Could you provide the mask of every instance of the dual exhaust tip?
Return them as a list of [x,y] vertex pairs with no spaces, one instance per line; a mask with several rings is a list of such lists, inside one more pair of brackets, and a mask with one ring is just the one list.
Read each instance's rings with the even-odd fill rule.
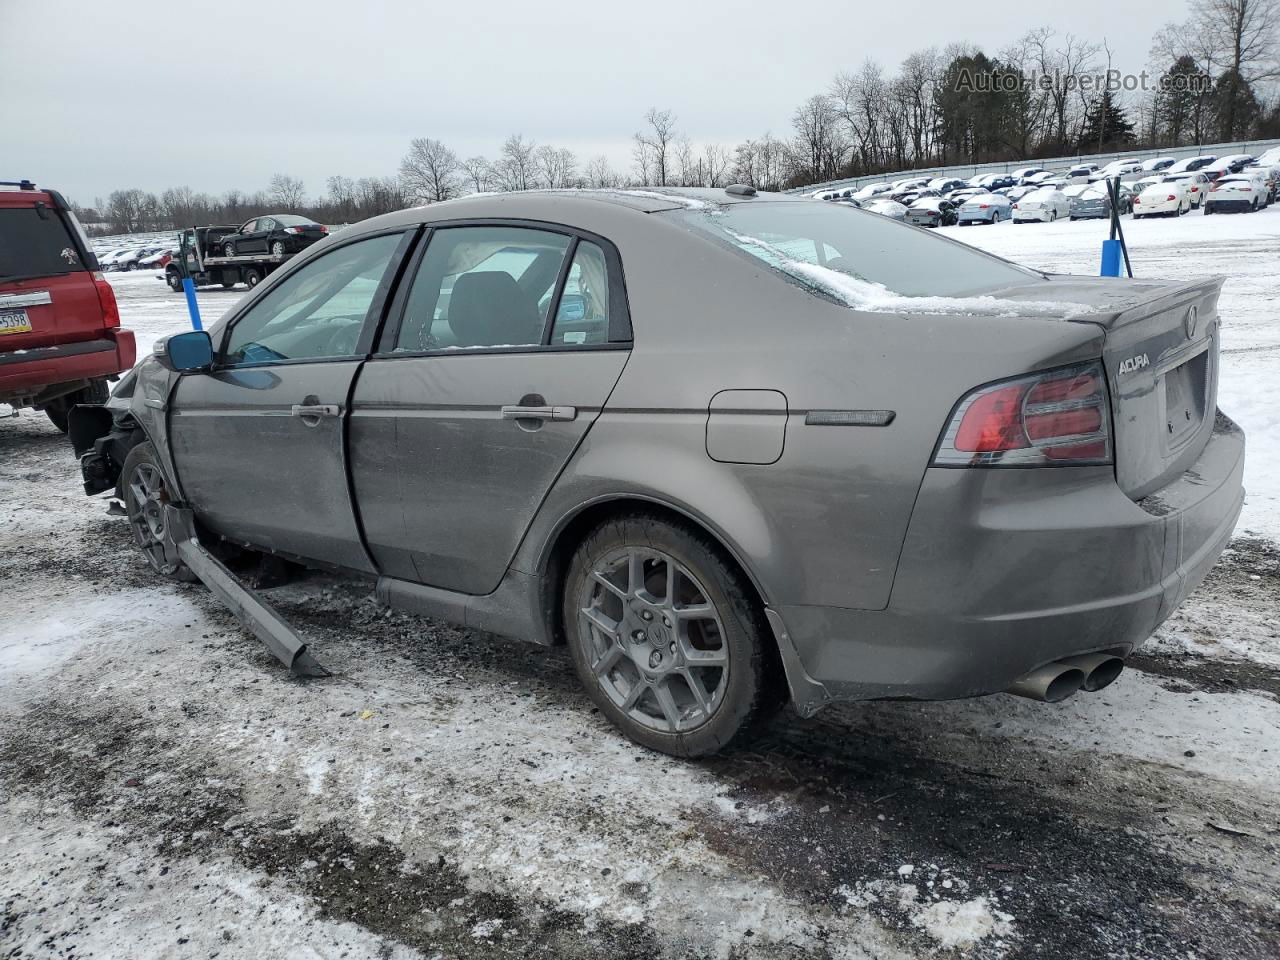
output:
[[1060,702],[1080,691],[1093,692],[1103,689],[1116,680],[1124,668],[1124,661],[1119,657],[1108,654],[1090,654],[1081,656],[1066,658],[1033,670],[1014,683],[1006,692],[1042,702]]

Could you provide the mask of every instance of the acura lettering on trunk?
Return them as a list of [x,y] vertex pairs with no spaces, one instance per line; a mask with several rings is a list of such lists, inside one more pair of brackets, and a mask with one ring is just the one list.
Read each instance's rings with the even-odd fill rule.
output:
[[1046,702],[1104,687],[1206,574],[1230,536],[1243,499],[1244,435],[1217,407],[1220,281],[1137,281],[1042,274],[882,216],[734,185],[724,190],[576,191],[483,195],[392,213],[326,237],[280,268],[208,330],[169,337],[115,391],[101,417],[74,432],[88,492],[120,496],[139,548],[162,576],[214,578],[209,555],[255,552],[371,578],[384,604],[543,644],[567,644],[578,675],[602,714],[642,745],[686,757],[718,751],[786,701],[805,716],[839,700],[961,698],[1006,691]]

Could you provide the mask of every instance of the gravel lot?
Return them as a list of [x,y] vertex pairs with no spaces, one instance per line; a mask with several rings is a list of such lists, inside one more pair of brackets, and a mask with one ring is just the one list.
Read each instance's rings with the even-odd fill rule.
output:
[[[84,498],[66,440],[36,413],[0,421],[0,573],[6,588],[0,637],[0,957],[722,957],[1231,958],[1280,956],[1280,552],[1274,477],[1262,471],[1280,452],[1280,423],[1267,399],[1280,390],[1279,278],[1280,207],[1252,217],[1176,220],[1131,239],[1140,273],[1188,276],[1228,271],[1222,406],[1250,432],[1250,498],[1232,547],[1207,581],[1109,690],[1049,707],[1005,696],[948,704],[875,703],[835,708],[808,722],[782,713],[762,741],[710,762],[681,762],[631,746],[591,709],[564,654],[379,609],[369,584],[311,574],[268,595],[304,631],[332,678],[294,682],[201,586],[158,583],[133,550],[124,521],[106,516],[106,500]],[[1102,228],[1088,223],[947,230],[1036,266],[1092,272]],[[180,300],[147,275],[116,277],[125,324],[139,330],[140,347],[186,322]],[[200,294],[208,320],[237,296],[218,290]],[[1214,242],[1191,242],[1202,225]]]

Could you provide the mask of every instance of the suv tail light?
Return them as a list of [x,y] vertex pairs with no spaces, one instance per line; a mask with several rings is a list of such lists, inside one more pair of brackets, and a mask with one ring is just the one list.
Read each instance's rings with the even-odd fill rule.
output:
[[103,316],[103,328],[119,328],[121,322],[118,306],[112,287],[101,272],[94,272],[92,275]]
[[1112,462],[1108,396],[1103,368],[1097,361],[984,386],[970,393],[957,404],[940,442],[932,464],[936,466],[1018,466],[1108,464]]

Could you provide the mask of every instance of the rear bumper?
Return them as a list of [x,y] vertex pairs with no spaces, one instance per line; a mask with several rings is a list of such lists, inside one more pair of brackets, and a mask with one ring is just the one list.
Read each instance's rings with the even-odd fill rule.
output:
[[0,353],[0,401],[23,403],[42,394],[48,395],[51,387],[113,376],[131,368],[137,359],[134,335],[130,330],[112,329],[106,330],[103,338],[28,350],[24,352]]
[[1121,493],[1110,467],[988,470],[928,469],[909,527],[888,608],[881,611],[812,606],[779,606],[777,610],[806,676],[822,690],[819,701],[883,698],[951,699],[1000,692],[1030,670],[1066,656],[1104,650],[1126,656],[1142,643],[1204,578],[1231,536],[1243,499],[1244,436],[1237,426],[1221,414],[1201,458],[1180,478],[1138,504]]
[[1249,199],[1235,199],[1227,200],[1212,198],[1206,201],[1206,205],[1214,210],[1214,212],[1244,212],[1252,209],[1253,202]]

